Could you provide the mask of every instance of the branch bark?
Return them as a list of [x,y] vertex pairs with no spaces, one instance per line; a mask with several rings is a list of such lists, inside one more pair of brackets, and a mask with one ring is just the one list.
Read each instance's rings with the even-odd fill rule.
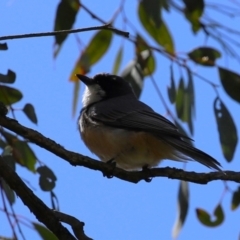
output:
[[39,146],[49,151],[58,156],[69,163],[74,166],[81,166],[86,167],[90,169],[95,170],[102,172],[105,177],[110,175],[129,182],[136,183],[142,180],[150,179],[154,177],[166,177],[172,179],[176,179],[201,184],[206,184],[209,182],[216,180],[226,180],[235,182],[240,183],[240,172],[229,171],[219,172],[202,173],[190,172],[179,169],[167,167],[165,168],[157,168],[149,169],[149,171],[134,171],[130,172],[113,166],[74,152],[66,150],[65,148],[58,144],[54,141],[44,136],[40,133],[36,131],[26,127],[20,124],[15,120],[4,116],[0,116],[0,124],[1,126],[18,134],[24,138],[29,140]]
[[37,219],[41,222],[46,225],[46,227],[50,230],[61,240],[76,240],[68,230],[63,226],[62,225],[59,220],[55,215],[53,211],[46,206],[40,199],[36,197],[33,193],[25,184],[12,168],[7,164],[1,156],[0,157],[0,175],[6,182],[16,193],[21,199],[25,205],[29,208],[31,212],[33,212]]

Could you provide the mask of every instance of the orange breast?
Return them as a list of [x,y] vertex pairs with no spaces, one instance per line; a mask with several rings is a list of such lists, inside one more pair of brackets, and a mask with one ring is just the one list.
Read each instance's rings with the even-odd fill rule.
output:
[[118,129],[110,127],[102,126],[97,127],[85,127],[83,132],[81,132],[81,136],[87,147],[103,161],[105,162],[109,160],[114,159],[119,167],[129,170],[132,169],[139,169],[146,165],[150,167],[155,166],[163,159],[168,159],[179,160],[177,153],[173,147],[163,141],[160,140],[148,133],[143,132],[129,131],[122,129]]

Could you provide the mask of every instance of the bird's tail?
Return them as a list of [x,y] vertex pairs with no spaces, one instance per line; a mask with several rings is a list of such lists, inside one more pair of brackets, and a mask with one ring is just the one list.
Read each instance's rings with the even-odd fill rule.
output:
[[196,161],[210,168],[220,171],[222,171],[220,167],[221,167],[221,164],[215,159],[209,155],[198,149],[194,147],[189,143],[183,140],[179,139],[169,140],[171,139],[164,139],[179,152],[186,156],[187,156]]

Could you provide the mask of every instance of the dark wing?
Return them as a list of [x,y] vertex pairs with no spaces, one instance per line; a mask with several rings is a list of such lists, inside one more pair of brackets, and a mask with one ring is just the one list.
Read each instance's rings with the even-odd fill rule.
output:
[[185,140],[190,138],[180,133],[175,125],[165,118],[159,114],[153,111],[150,107],[143,103],[139,101],[133,96],[129,95],[130,96],[124,96],[120,98],[113,98],[109,100],[100,102],[97,103],[97,108],[94,104],[88,109],[88,113],[92,120],[105,124],[112,127],[121,128],[138,131],[143,131],[148,132],[152,134],[158,138],[166,142],[173,147],[178,151],[187,156],[199,162],[208,167],[216,169],[220,171],[222,170],[219,167],[221,164],[209,155],[198,149],[193,147],[193,146]]
[[135,97],[131,96],[125,96],[120,98],[122,99],[117,98],[97,103],[97,109],[95,104],[90,108],[88,112],[92,119],[98,122],[100,122],[113,127],[120,128],[129,129],[137,131],[143,131],[148,132],[154,135],[159,138],[163,139],[170,136],[178,138],[182,137],[188,139],[188,137],[180,133],[175,125],[164,117],[159,114],[155,112],[148,106],[142,102],[138,101]]

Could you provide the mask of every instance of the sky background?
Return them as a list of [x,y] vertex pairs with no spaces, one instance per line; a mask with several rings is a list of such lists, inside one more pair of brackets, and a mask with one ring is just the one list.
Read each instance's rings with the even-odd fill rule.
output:
[[[137,184],[122,181],[116,178],[110,179],[104,178],[101,173],[81,167],[74,167],[61,159],[41,148],[32,144],[38,159],[54,170],[58,179],[54,192],[58,197],[61,211],[74,216],[85,223],[85,231],[88,236],[96,240],[115,239],[119,240],[146,239],[172,239],[172,230],[177,214],[177,198],[179,181],[163,178],[154,178],[150,184],[143,181]],[[97,159],[85,146],[81,140],[77,128],[77,116],[72,117],[73,84],[68,80],[71,72],[80,53],[78,44],[75,36],[71,33],[64,44],[57,58],[53,59],[54,37],[48,37],[12,40],[7,41],[9,50],[1,51],[0,72],[5,74],[9,68],[17,73],[17,78],[13,87],[21,90],[24,95],[23,99],[13,106],[17,109],[21,109],[27,103],[32,103],[35,107],[38,119],[38,126],[32,124],[21,111],[16,111],[17,120],[23,125],[35,129],[68,149]],[[204,185],[190,184],[190,204],[187,219],[178,239],[182,240],[199,239],[238,239],[240,229],[239,220],[240,208],[233,212],[230,210],[232,194],[226,193],[222,201],[225,217],[224,223],[220,226],[215,228],[209,228],[202,225],[196,217],[195,209],[199,207],[212,213],[222,197],[224,189],[224,184],[221,180]],[[28,33],[44,32],[53,30],[56,9],[59,1],[34,1],[2,0],[0,4],[1,21],[0,26],[0,36]],[[216,158],[222,165],[224,170],[230,170],[239,171],[239,163],[240,149],[238,144],[234,159],[231,164],[227,163],[222,154],[213,109],[213,102],[216,96],[211,86],[198,78],[194,78],[196,97],[196,118],[194,122],[195,133],[194,137],[196,146]],[[189,24],[182,15],[174,11],[163,15],[174,39],[176,52],[184,53],[206,43],[204,35],[200,33],[193,37]],[[88,75],[92,76],[100,72],[111,72],[116,55],[123,39],[115,35],[110,48],[105,57],[93,67]],[[170,105],[167,95],[167,87],[170,82],[169,70],[170,62],[156,53],[157,67],[154,76],[170,108],[175,109]],[[97,1],[90,0],[82,2],[96,14],[107,21],[112,17],[120,2],[107,0]],[[141,96],[141,100],[149,105],[155,110],[166,117],[166,112],[149,78],[144,80],[144,89]],[[22,178],[29,180],[35,189],[34,193],[50,207],[50,193],[42,192],[38,185],[38,176],[18,166],[17,171]],[[137,28],[144,36],[148,36],[138,21],[137,10],[137,1],[126,1],[125,8],[126,13]],[[223,90],[219,89],[220,96],[232,114],[235,122],[239,122],[239,105],[227,96]],[[100,25],[81,9],[77,16],[74,28],[79,28]],[[216,68],[205,68],[191,64],[196,72],[219,84],[218,72]],[[121,71],[134,56],[134,47],[124,40],[124,52]],[[17,214],[25,216],[32,221],[37,221],[25,205],[18,199],[14,207]],[[239,63],[230,58],[223,57],[218,61],[218,65],[234,70],[239,73]],[[240,27],[240,18],[226,18],[211,10],[211,17],[219,18],[226,25]],[[0,212],[0,234],[4,236],[10,236],[10,228],[4,213]],[[198,172],[209,172],[207,168],[197,163],[191,162],[187,164],[186,169]],[[23,232],[27,239],[40,239],[33,230],[23,226]],[[82,42],[87,44],[95,32],[85,32],[78,35]],[[169,161],[165,161],[160,165],[183,168],[183,164]],[[207,45],[220,49],[219,45],[214,41],[208,40]],[[123,26],[121,18],[114,25],[119,28]],[[175,66],[175,81],[179,76],[179,68]],[[227,183],[234,191],[238,184]],[[78,113],[82,107],[81,102],[79,98]],[[228,4],[232,1],[222,0],[221,3]],[[80,97],[85,88],[81,84]],[[0,210],[2,205],[0,200]]]

